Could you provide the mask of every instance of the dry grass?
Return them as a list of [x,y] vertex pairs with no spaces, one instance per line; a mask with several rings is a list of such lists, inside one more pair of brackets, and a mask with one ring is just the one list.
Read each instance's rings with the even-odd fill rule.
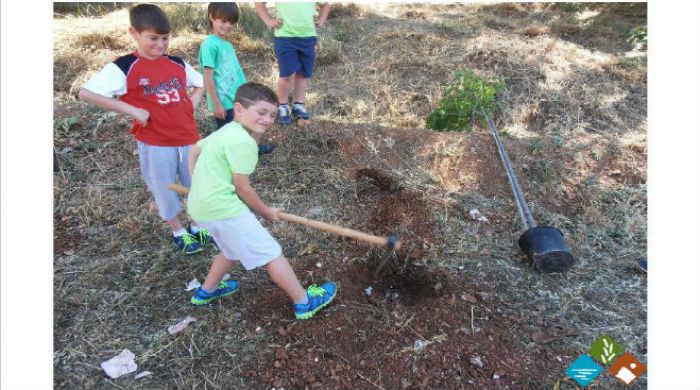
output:
[[[632,270],[633,259],[646,256],[646,52],[633,52],[624,34],[647,18],[638,6],[576,8],[542,3],[478,5],[428,4],[334,5],[328,25],[321,30],[319,59],[308,97],[309,110],[329,129],[272,132],[284,145],[262,163],[254,179],[263,200],[301,214],[320,205],[325,220],[356,227],[370,219],[368,206],[358,200],[353,172],[341,147],[354,138],[363,147],[356,160],[392,174],[403,186],[422,189],[435,238],[419,261],[428,266],[462,270],[468,279],[489,285],[507,303],[497,309],[519,320],[511,324],[510,337],[530,349],[546,348],[553,357],[574,349],[582,352],[602,332],[610,335],[644,361],[646,356],[646,279]],[[236,306],[224,303],[196,312],[199,319],[183,337],[166,336],[164,329],[192,313],[183,286],[194,277],[201,279],[209,267],[209,256],[187,257],[173,253],[140,175],[126,121],[74,100],[81,84],[105,63],[134,47],[126,32],[126,10],[119,9],[96,20],[69,15],[54,21],[55,148],[70,151],[59,155],[63,171],[54,177],[55,222],[58,233],[54,263],[54,369],[56,388],[175,388],[194,387],[257,388],[266,385],[241,374],[269,344],[269,334],[254,331],[260,323],[235,308],[253,305],[255,288],[272,291],[264,272],[240,273],[240,280],[248,286]],[[411,131],[424,128],[425,118],[441,98],[441,88],[461,64],[483,76],[502,78],[506,83],[496,120],[538,222],[560,227],[579,260],[576,268],[564,275],[538,275],[522,262],[516,242],[521,228],[497,159],[487,161],[494,151],[477,149],[488,137],[481,128],[472,135],[447,135],[431,139],[411,137]],[[282,224],[270,227],[290,257],[320,252],[330,258],[368,263],[373,253],[359,253],[323,234]],[[240,33],[231,37],[248,79],[272,85],[276,82],[276,63],[265,37]],[[97,366],[127,346],[137,355],[140,366],[156,373],[151,380],[105,379]],[[564,318],[580,332],[571,342],[538,346],[528,337],[543,326]],[[172,50],[197,68],[197,49],[205,33],[184,22],[173,37]],[[477,208],[492,221],[485,225],[464,216],[468,208]],[[196,117],[204,133],[214,129],[201,106]],[[451,201],[445,203],[429,202],[430,197]],[[616,386],[602,378],[599,386]],[[633,387],[645,388],[644,378]]]

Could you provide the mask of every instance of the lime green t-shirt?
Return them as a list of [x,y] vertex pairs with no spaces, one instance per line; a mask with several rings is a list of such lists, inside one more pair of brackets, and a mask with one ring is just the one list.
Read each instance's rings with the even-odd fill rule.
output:
[[295,3],[277,2],[275,5],[277,18],[282,19],[282,24],[280,28],[274,30],[274,37],[314,37],[317,35],[314,17],[317,13],[315,2],[301,2]]
[[248,209],[247,205],[237,196],[233,178],[234,173],[249,175],[254,172],[258,159],[258,147],[256,142],[240,124],[234,121],[229,123],[197,143],[201,150],[193,172],[190,190],[187,200],[188,212],[195,221],[207,221],[228,219],[239,215]]
[[[202,75],[204,75],[204,69],[208,67],[214,70],[213,76],[216,92],[224,110],[232,109],[236,92],[239,86],[245,83],[246,79],[239,62],[232,44],[228,41],[215,34],[210,34],[205,38],[200,47],[199,56],[199,64]],[[213,111],[213,103],[207,90],[207,103],[209,111]]]

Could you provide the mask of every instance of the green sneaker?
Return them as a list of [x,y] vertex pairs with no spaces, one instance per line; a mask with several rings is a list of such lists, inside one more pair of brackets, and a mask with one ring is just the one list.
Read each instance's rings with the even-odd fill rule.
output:
[[214,246],[216,244],[213,239],[213,238],[205,228],[199,227],[199,231],[195,234],[192,229],[192,225],[191,224],[187,227],[187,231],[195,237],[199,243],[202,248],[203,248],[209,243],[214,242]]
[[239,283],[234,280],[229,280],[220,282],[219,287],[214,292],[210,293],[205,292],[201,287],[196,289],[194,294],[191,299],[191,303],[195,305],[204,305],[209,303],[217,299],[225,297],[231,295],[237,291],[239,287]]
[[309,301],[307,305],[297,304],[294,305],[294,311],[296,319],[308,319],[314,316],[319,311],[328,305],[335,298],[337,290],[336,284],[332,282],[326,282],[320,287],[313,285],[309,286],[307,290],[307,294]]
[[196,237],[188,232],[180,236],[173,236],[173,243],[182,251],[186,254],[192,254],[197,253],[202,251],[203,249]]

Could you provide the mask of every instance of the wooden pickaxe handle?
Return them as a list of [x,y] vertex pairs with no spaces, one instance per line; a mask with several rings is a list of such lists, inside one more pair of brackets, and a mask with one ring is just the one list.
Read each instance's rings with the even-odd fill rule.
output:
[[[356,230],[331,224],[320,221],[314,220],[280,211],[277,215],[282,220],[300,224],[332,234],[346,237],[370,243],[376,245],[385,247],[389,246],[389,237],[376,236]],[[392,249],[399,250],[401,246],[401,241],[396,241],[394,244]]]
[[[332,234],[346,237],[370,243],[376,245],[386,247],[390,247],[389,237],[376,236],[356,230],[343,227],[319,221],[280,211],[277,215],[282,220],[300,224]],[[188,188],[174,182],[167,187],[172,190],[184,194],[190,192]],[[393,250],[399,250],[401,246],[401,240],[396,240],[393,245]]]

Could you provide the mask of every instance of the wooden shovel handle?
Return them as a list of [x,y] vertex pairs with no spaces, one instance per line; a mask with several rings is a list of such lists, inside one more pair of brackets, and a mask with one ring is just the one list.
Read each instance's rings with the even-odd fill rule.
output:
[[[369,234],[359,231],[331,224],[314,220],[280,211],[277,215],[282,220],[300,224],[336,235],[347,237],[380,246],[388,246],[388,238]],[[187,194],[190,190],[181,184],[173,183],[168,186],[168,188],[182,194]],[[401,246],[401,241],[396,241],[394,245],[394,250],[399,250]]]
[[[386,237],[377,236],[351,229],[323,222],[314,220],[280,211],[277,215],[282,220],[300,224],[336,235],[347,237],[358,240],[381,246],[388,246],[388,238]],[[399,250],[402,242],[398,241],[394,244],[394,249]]]

